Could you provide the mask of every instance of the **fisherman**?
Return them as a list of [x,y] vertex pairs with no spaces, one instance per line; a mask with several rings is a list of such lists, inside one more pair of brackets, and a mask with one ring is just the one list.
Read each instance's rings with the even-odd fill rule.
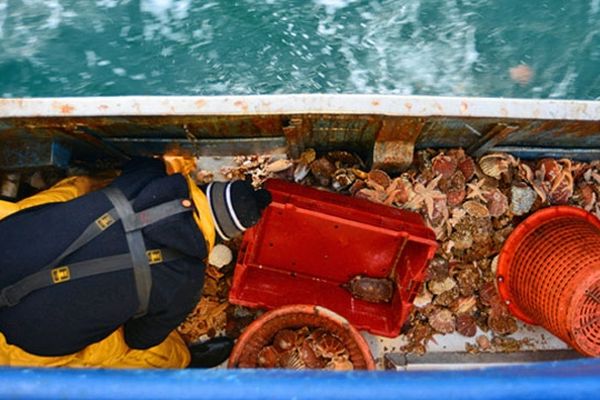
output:
[[49,189],[15,203],[0,201],[0,365],[21,366],[53,366],[131,368],[164,368],[213,367],[226,360],[232,349],[233,340],[223,337],[188,347],[175,329],[195,307],[200,299],[207,256],[218,240],[230,240],[258,222],[262,211],[271,202],[267,190],[255,190],[246,181],[214,182],[201,189],[189,176],[190,165],[168,157],[162,159],[135,159],[126,164],[119,177],[109,181],[80,176],[67,178]]

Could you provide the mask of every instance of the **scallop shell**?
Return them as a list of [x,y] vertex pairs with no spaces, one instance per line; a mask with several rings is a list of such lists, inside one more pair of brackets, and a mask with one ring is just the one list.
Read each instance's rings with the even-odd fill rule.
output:
[[328,358],[332,358],[340,355],[346,351],[344,344],[337,338],[333,335],[329,333],[324,333],[317,338],[314,343],[313,348],[316,354],[320,356]]
[[477,304],[477,300],[475,296],[470,296],[468,297],[464,297],[460,298],[453,304],[452,309],[456,314],[466,314],[471,313]]
[[456,328],[457,332],[464,336],[469,337],[473,337],[477,334],[477,329],[476,320],[471,316],[467,314],[463,314],[456,317]]
[[302,361],[306,366],[307,368],[314,369],[318,369],[323,368],[323,363],[319,357],[316,354],[309,342],[305,340],[299,350],[299,356]]
[[432,294],[424,287],[420,294],[414,298],[413,303],[414,306],[418,308],[422,308],[430,304],[433,298]]
[[496,153],[483,156],[479,160],[479,165],[484,174],[485,174],[496,179],[500,178],[502,174],[508,172],[510,163],[509,160],[505,154],[500,154]]
[[545,158],[538,161],[536,168],[536,172],[542,175],[543,172],[542,178],[547,181],[552,181],[557,178],[562,168],[558,162],[554,159],[549,158]]
[[299,162],[301,163],[298,163],[294,170],[293,177],[294,175],[294,180],[295,182],[299,182],[303,180],[309,174],[310,170],[310,165],[303,162]]
[[511,196],[510,211],[515,215],[520,216],[528,213],[531,209],[536,200],[537,196],[536,192],[532,189],[525,183],[517,183],[512,185],[511,190]]
[[462,173],[467,182],[468,181],[473,177],[476,168],[475,162],[471,157],[467,156],[459,162],[457,167]]
[[481,351],[485,351],[489,350],[491,347],[491,343],[489,339],[486,335],[481,335],[476,338],[476,342]]
[[441,175],[445,178],[449,178],[453,175],[456,170],[457,166],[457,162],[455,158],[445,155],[442,153],[433,158],[432,163],[432,168],[433,172],[437,175]]
[[341,371],[349,371],[354,370],[353,363],[347,358],[349,357],[334,357],[328,363],[326,367],[326,369],[330,370]]
[[356,196],[358,192],[362,189],[366,188],[366,183],[362,180],[355,180],[354,182],[349,189],[350,194],[351,194],[354,196]]
[[495,217],[499,217],[505,214],[509,208],[508,204],[508,200],[506,196],[498,189],[494,189],[486,193],[485,197],[487,201],[487,206],[490,216]]
[[308,165],[313,162],[316,158],[316,152],[314,149],[310,148],[304,151],[300,156],[299,161],[304,164]]
[[368,174],[367,181],[369,182],[373,182],[382,187],[385,189],[391,184],[391,179],[388,174],[384,171],[376,169],[372,169]]
[[318,181],[321,186],[329,186],[330,181],[332,176],[335,172],[336,168],[334,164],[324,157],[321,157],[310,164],[310,169],[312,173]]
[[479,218],[484,218],[490,216],[489,211],[487,207],[483,204],[477,201],[471,201],[464,202],[463,207],[468,214],[474,217]]
[[277,332],[274,337],[273,342],[274,347],[278,350],[285,351],[292,349],[296,345],[297,341],[297,334],[293,331],[288,329],[284,329]]
[[298,351],[294,349],[294,350],[286,352],[281,354],[280,359],[280,363],[281,367],[288,369],[299,370],[307,368],[305,364],[302,360],[300,356]]
[[488,324],[491,330],[497,335],[503,335],[501,336],[509,335],[516,332],[518,328],[516,321],[508,312],[494,308],[493,307],[488,318]]
[[457,206],[461,204],[465,198],[467,192],[463,189],[458,189],[456,190],[449,190],[447,193],[447,202],[448,206],[453,207]]
[[596,203],[596,194],[594,190],[592,185],[586,184],[580,187],[580,192],[581,206],[587,211],[591,211]]
[[337,165],[340,165],[340,167],[353,167],[361,165],[362,161],[355,155],[349,152],[345,151],[331,151],[326,154],[326,157],[331,161]]
[[429,325],[435,330],[440,333],[445,333],[443,334],[451,333],[455,331],[456,323],[454,315],[450,311],[446,309],[441,309],[432,315],[429,319]]
[[431,293],[435,295],[439,295],[454,288],[457,285],[455,280],[450,277],[448,277],[442,280],[432,280],[428,282],[428,288]]
[[279,359],[280,355],[278,351],[272,346],[267,346],[262,349],[258,352],[257,359],[257,366],[264,368],[274,368],[279,366]]
[[333,176],[333,180],[332,185],[335,190],[341,190],[351,185],[355,181],[356,177],[350,169],[338,169]]

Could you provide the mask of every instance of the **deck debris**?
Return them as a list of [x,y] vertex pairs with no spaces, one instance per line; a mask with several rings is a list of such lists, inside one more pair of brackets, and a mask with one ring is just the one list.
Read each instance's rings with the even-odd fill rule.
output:
[[[419,212],[434,231],[440,244],[437,255],[430,264],[426,281],[403,331],[408,344],[401,351],[423,354],[435,335],[457,332],[463,336],[476,339],[474,344],[467,344],[467,351],[516,351],[530,343],[510,337],[518,330],[516,321],[500,298],[494,283],[497,257],[504,242],[515,227],[531,213],[550,205],[567,204],[583,208],[600,217],[600,204],[596,201],[600,193],[600,161],[585,163],[547,158],[535,161],[524,161],[503,153],[492,153],[475,160],[459,148],[453,149],[417,151],[413,166],[399,176],[391,176],[380,170],[367,171],[360,157],[349,152],[341,151],[319,154],[313,149],[308,149],[297,159],[290,162],[271,161],[268,156],[245,156],[236,158],[237,166],[220,171],[229,179],[250,179],[258,187],[271,176],[366,199],[391,206]],[[179,330],[189,338],[225,330],[225,326],[236,326],[238,332],[245,326],[226,320],[235,314],[226,302],[233,269],[232,265],[221,269],[222,276],[212,283],[209,275],[203,300]],[[244,322],[249,323],[255,316],[252,310],[236,307],[246,313]],[[216,317],[219,312],[228,317]]]

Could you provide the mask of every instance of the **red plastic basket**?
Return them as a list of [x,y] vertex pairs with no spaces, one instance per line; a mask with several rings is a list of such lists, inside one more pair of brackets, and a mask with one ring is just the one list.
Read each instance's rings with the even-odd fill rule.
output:
[[[426,227],[420,215],[360,199],[315,189],[279,180],[269,180],[265,185],[274,198],[258,224],[245,233],[239,254],[230,295],[230,303],[270,309],[291,304],[311,304],[323,306],[347,318],[355,327],[389,337],[397,336],[409,312],[413,300],[420,289],[428,262],[433,256],[437,247],[433,231]],[[358,275],[380,278],[390,278],[395,282],[394,293],[390,303],[372,303],[354,298],[342,285]]]
[[595,216],[578,208],[566,206],[558,206],[544,209],[532,215],[519,225],[508,238],[500,254],[497,275],[499,292],[513,314],[526,322],[541,325],[583,354],[600,356],[600,222]]

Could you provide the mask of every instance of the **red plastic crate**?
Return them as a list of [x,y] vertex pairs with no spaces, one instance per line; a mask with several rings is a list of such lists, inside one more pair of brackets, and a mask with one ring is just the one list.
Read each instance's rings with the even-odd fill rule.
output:
[[[290,304],[313,304],[328,308],[347,318],[355,327],[380,335],[396,337],[408,315],[414,298],[420,289],[428,263],[437,248],[434,232],[427,227],[419,214],[402,210],[339,194],[319,190],[280,180],[269,180],[265,185],[274,198],[258,224],[245,232],[239,254],[229,299],[234,304],[271,309]],[[392,278],[396,283],[392,300],[388,303],[373,303],[354,298],[342,285],[357,275],[362,275],[377,278]]]

